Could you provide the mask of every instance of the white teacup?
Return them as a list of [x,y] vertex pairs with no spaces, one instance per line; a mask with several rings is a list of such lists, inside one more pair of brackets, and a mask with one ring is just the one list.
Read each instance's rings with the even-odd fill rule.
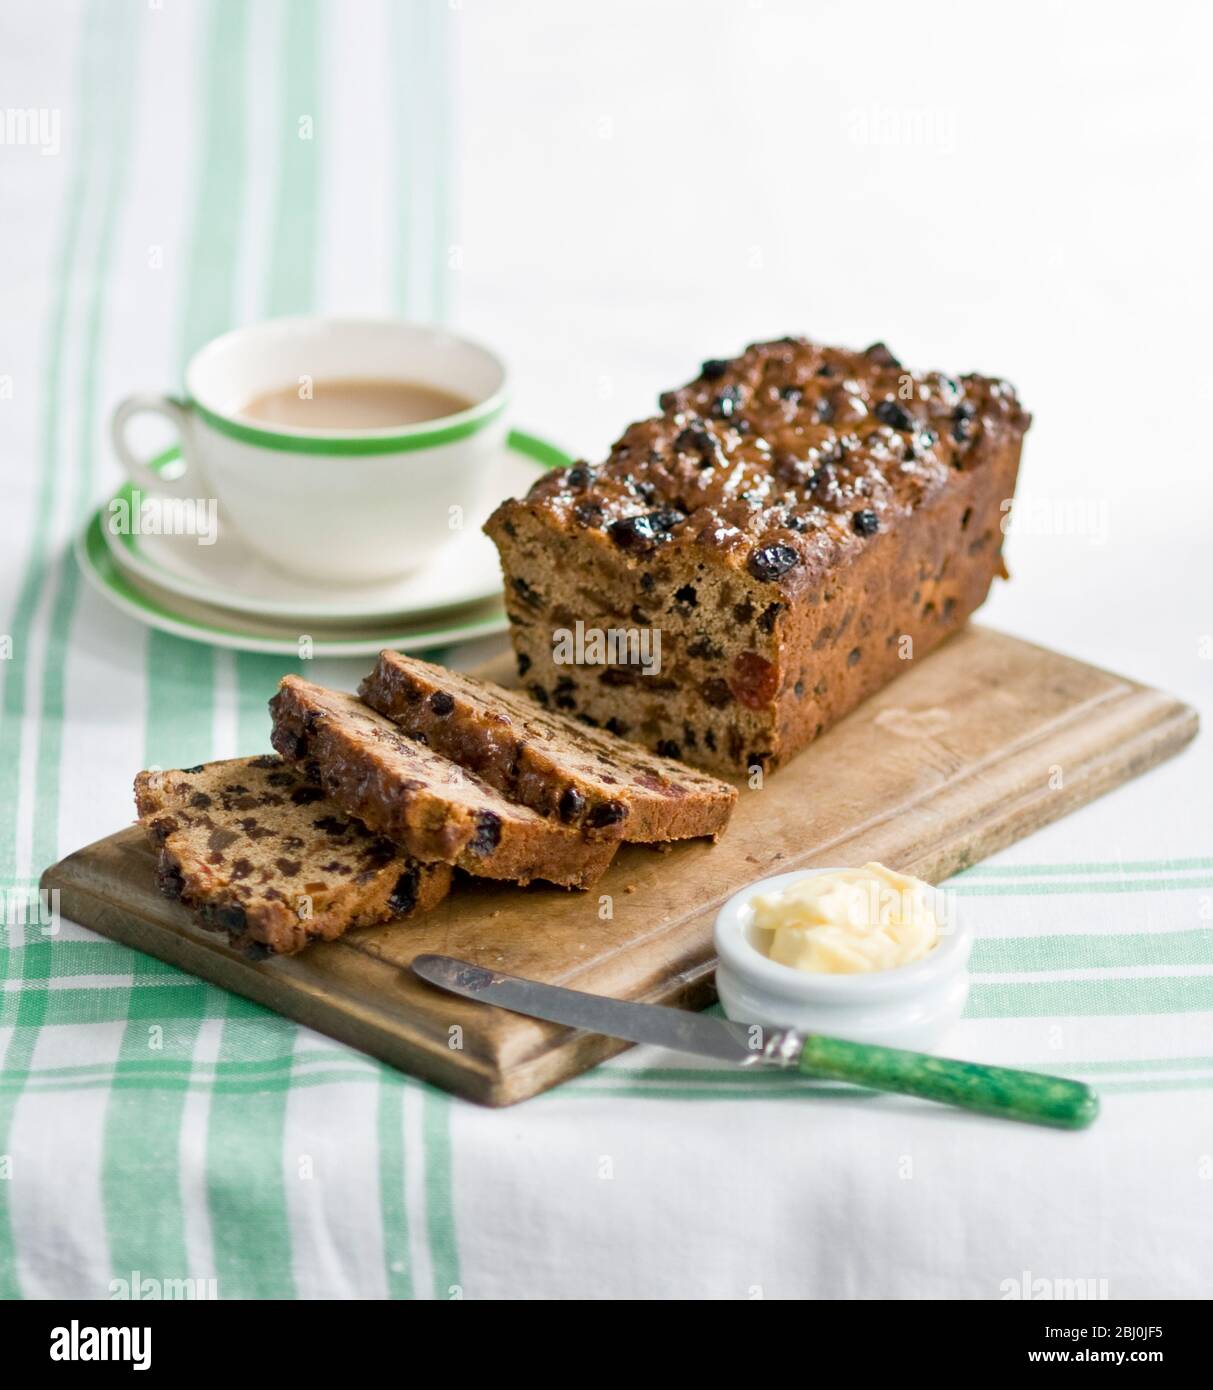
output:
[[[136,394],[119,403],[112,417],[112,438],[118,457],[133,480],[152,495],[218,499],[221,523],[229,520],[250,548],[285,571],[313,581],[353,584],[386,579],[418,567],[468,522],[475,525],[494,457],[506,437],[506,369],[493,352],[441,329],[386,319],[316,317],[283,318],[228,332],[201,349],[187,366],[185,400],[159,394]],[[363,378],[406,381],[436,388],[471,402],[468,408],[441,418],[386,429],[335,431],[266,425],[241,417],[240,410],[259,395],[311,381]],[[135,455],[126,439],[129,420],[148,411],[166,415],[178,431],[184,464],[178,474],[160,474]]]

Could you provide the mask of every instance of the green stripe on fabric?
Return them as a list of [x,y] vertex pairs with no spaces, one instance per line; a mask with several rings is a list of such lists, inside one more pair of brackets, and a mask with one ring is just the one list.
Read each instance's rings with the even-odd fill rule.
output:
[[1083,1076],[1130,1072],[1209,1069],[1213,1073],[1213,1056],[1186,1056],[1171,1058],[1101,1060],[1060,1062],[1053,1059],[1035,1060],[1015,1063],[1016,1068],[1047,1072],[1055,1071],[1059,1074]]
[[239,0],[214,0],[211,5],[200,113],[204,133],[201,157],[196,168],[196,195],[189,253],[185,305],[182,327],[182,368],[191,355],[210,340],[231,328],[237,316],[235,288],[244,228],[245,145],[247,134],[244,57],[248,36],[249,8]]
[[1078,894],[1172,892],[1213,887],[1213,876],[1176,877],[1172,876],[1167,878],[1135,879],[1024,881],[1000,883],[986,881],[969,883],[954,880],[948,883],[947,891],[958,896],[998,897],[1003,896],[1037,896],[1048,897]]
[[397,97],[396,120],[398,143],[395,154],[398,191],[395,301],[400,314],[417,320],[438,323],[446,321],[450,300],[450,258],[452,218],[452,16],[449,6],[425,1],[416,4],[392,6],[392,46],[397,58],[392,80]]
[[282,677],[289,673],[301,674],[303,663],[281,657],[239,651],[236,655],[237,696],[237,751],[239,756],[251,756],[271,751],[270,735],[271,725],[268,703]]
[[[145,1057],[130,1057],[91,1064],[31,1069],[30,1075],[39,1079],[67,1081],[75,1079],[88,1080],[114,1075],[134,1080],[144,1077],[154,1081],[160,1074],[181,1076],[201,1085],[214,1078],[236,1078],[254,1082],[295,1069],[301,1071],[310,1066],[349,1066],[364,1070],[371,1080],[387,1073],[401,1079],[383,1065],[352,1051],[333,1047],[302,1049],[294,1055],[263,1062],[234,1060],[207,1062],[179,1056],[157,1056],[151,1048]],[[206,1017],[221,1017],[226,1001],[226,993],[216,987],[207,998]]]
[[[289,1298],[295,1296],[291,1240],[285,1187],[283,1138],[289,1090],[300,1081],[289,1068],[272,1080],[260,1079],[251,1087],[213,1084],[206,1162],[207,1186],[215,1264],[220,1290],[224,1298]],[[221,1063],[231,1061],[285,1064],[293,1056],[297,1025],[233,994],[227,1000],[219,1058]],[[255,1105],[247,1099],[250,1088],[258,1095]]]
[[[11,1026],[20,1031],[31,1026],[29,1009],[36,1007],[42,1011],[40,1022],[45,1026],[72,1026],[152,1019],[160,1022],[196,1017],[198,1007],[192,995],[212,989],[198,981],[189,984],[148,984],[138,988],[48,988],[38,986],[49,979],[49,967],[33,971],[30,961],[51,958],[50,948],[44,941],[25,947],[28,959],[21,989],[6,992],[0,1000],[0,1027]],[[10,1069],[7,1058],[5,1071]]]
[[[52,970],[55,979],[81,976],[129,976],[141,954],[118,943],[101,939],[78,941],[49,937],[49,942],[52,953]],[[158,971],[164,977],[176,977],[183,980],[190,978],[164,962],[155,961]],[[13,959],[19,959],[19,952],[13,951]]]
[[1073,981],[997,983],[974,982],[971,986],[964,1017],[973,1019],[1081,1016],[1133,1016],[1213,1010],[1213,974],[1122,978],[1103,978]]
[[212,648],[152,629],[147,633],[146,668],[148,697],[145,725],[144,763],[148,767],[172,768],[194,766],[210,759],[213,749],[213,711],[215,684],[214,653]]
[[1213,868],[1213,857],[1197,857],[1155,860],[1097,861],[1084,861],[1069,863],[1030,864],[998,866],[988,865],[972,866],[948,881],[952,886],[963,879],[984,877],[1030,877],[1076,875],[1096,875],[1122,873],[1176,872],[1184,870]]
[[1176,1091],[1194,1089],[1213,1089],[1213,1076],[1196,1078],[1178,1078],[1149,1083],[1133,1082],[1115,1082],[1101,1083],[1098,1088],[1101,1095],[1110,1094],[1117,1094]]
[[399,1079],[383,1077],[378,1087],[377,1104],[377,1131],[379,1158],[379,1200],[386,1282],[389,1297],[393,1299],[411,1299],[414,1294],[409,1248],[409,1230],[405,1189],[403,1086]]
[[[162,1054],[163,1064],[184,1066],[186,1083],[201,1020],[213,1013],[218,990],[186,990],[186,1012],[177,1000],[172,1017],[137,1020],[132,1016],[124,1032],[111,1080],[112,1092],[106,1113],[101,1188],[111,1267],[114,1271],[140,1269],[157,1279],[183,1277],[190,1271],[179,1188],[180,1106],[170,1106],[167,1118],[161,1102],[149,1106],[141,1089],[123,1086],[123,1067],[150,1059],[152,1047]],[[153,958],[141,957],[134,970],[134,981],[156,974],[147,968]],[[146,1200],[149,1190],[158,1194],[154,1202]]]
[[451,1129],[451,1096],[427,1085],[422,1094],[422,1117],[425,1148],[425,1187],[427,1232],[433,1275],[433,1298],[444,1300],[453,1297],[460,1283],[458,1246],[454,1212]]
[[[249,10],[238,0],[216,0],[204,13],[206,36],[198,110],[200,137],[194,176],[194,200],[184,274],[179,339],[180,371],[198,347],[230,326],[236,317],[235,289],[243,222],[246,52]],[[126,1089],[117,1079],[107,1117],[101,1182],[115,1276],[137,1268],[159,1278],[184,1277],[185,1217],[180,1178],[179,1148],[186,1087],[169,1094]],[[190,766],[213,757],[215,668],[211,649],[154,630],[147,635],[145,765],[168,767]],[[213,1017],[227,999],[220,990],[142,985],[155,972],[141,965],[130,993],[130,1015],[121,1046],[121,1060],[137,1059],[145,1049],[149,1008],[181,1058],[192,1057],[203,1018]],[[132,1219],[150,1186],[157,1193],[156,1222]],[[143,1152],[145,1164],[136,1171],[129,1155]]]
[[[334,1068],[304,1074],[265,1078],[221,1077],[202,1081],[176,1073],[152,1077],[123,1075],[61,1081],[51,1079],[27,1083],[26,1090],[39,1093],[108,1090],[113,1092],[134,1091],[161,1105],[165,1096],[183,1099],[191,1092],[230,1098],[246,1111],[256,1115],[267,1097],[285,1104],[292,1091],[324,1085],[375,1084],[378,1078],[355,1068]],[[292,1297],[293,1283],[282,1286],[272,1281],[290,1252],[277,1243],[262,1247],[258,1241],[263,1227],[252,1208],[261,1185],[243,1195],[229,1190],[212,1195],[223,1213],[222,1235],[216,1234],[216,1266],[222,1278],[230,1277],[231,1283],[221,1283],[221,1297]],[[223,1159],[238,1163],[257,1156],[264,1137],[253,1124],[243,1144],[224,1150]],[[228,1240],[235,1223],[241,1219],[241,1202],[250,1203],[249,1228],[238,1243]],[[226,1291],[257,1288],[259,1279],[267,1287],[279,1287],[278,1293],[257,1294]],[[261,1257],[272,1264],[269,1272],[260,1268]],[[238,1182],[238,1175],[228,1175],[227,1184]],[[4,1094],[5,1080],[0,1076],[0,1095]],[[258,1162],[258,1174],[265,1167]]]
[[318,109],[320,87],[318,72],[320,13],[316,0],[294,0],[284,11],[285,30],[280,47],[282,79],[282,108],[279,114],[278,185],[273,226],[267,308],[270,317],[313,310],[319,233],[319,142],[323,139],[321,115]]
[[1213,928],[1174,932],[1109,934],[1067,934],[982,938],[973,943],[969,965],[971,971],[981,973],[1003,973],[1081,969],[1165,966],[1192,966],[1213,964]]

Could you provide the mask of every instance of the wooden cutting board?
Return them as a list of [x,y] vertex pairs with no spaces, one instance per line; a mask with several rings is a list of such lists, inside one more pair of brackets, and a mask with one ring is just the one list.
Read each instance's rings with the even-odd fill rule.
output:
[[875,859],[935,882],[1053,821],[1179,751],[1197,732],[1197,713],[1172,696],[988,629],[970,627],[871,699],[757,790],[743,788],[731,825],[719,843],[691,842],[661,851],[628,845],[590,893],[466,880],[443,906],[417,923],[368,928],[290,959],[249,962],[155,890],[153,852],[136,826],[76,852],[45,872],[42,887],[59,890],[66,917],[243,995],[413,1074],[485,1104],[506,1105],[538,1093],[622,1050],[625,1044],[455,998],[419,982],[406,968],[418,952],[440,952],[519,975],[623,998],[699,1009],[713,999],[712,925],[718,904],[755,878],[813,864],[858,864]]

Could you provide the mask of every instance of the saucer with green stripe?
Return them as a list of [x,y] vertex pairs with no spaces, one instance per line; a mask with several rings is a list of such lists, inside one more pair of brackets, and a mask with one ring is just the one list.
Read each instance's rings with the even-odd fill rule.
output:
[[181,637],[219,647],[287,656],[339,657],[372,655],[385,648],[414,652],[504,632],[508,624],[500,596],[413,622],[348,625],[261,620],[175,595],[120,570],[105,540],[99,511],[93,514],[74,540],[75,555],[88,583],[115,607],[143,624]]
[[[525,493],[539,472],[571,462],[562,451],[540,439],[517,431],[512,432],[490,479],[480,514],[464,517],[448,543],[422,568],[382,583],[349,587],[307,583],[280,571],[256,555],[212,507],[205,536],[160,522],[195,503],[146,495],[128,481],[100,509],[96,518],[116,570],[140,588],[254,618],[256,623],[350,625],[387,622],[411,625],[428,616],[485,602],[500,593],[502,576],[495,548],[480,527],[500,498]],[[174,448],[160,455],[150,466],[169,477],[179,462]],[[202,508],[213,506],[200,498]]]

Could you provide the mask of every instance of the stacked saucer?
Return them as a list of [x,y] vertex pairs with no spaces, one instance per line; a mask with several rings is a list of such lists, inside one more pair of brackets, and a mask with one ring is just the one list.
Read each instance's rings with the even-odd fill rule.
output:
[[[87,580],[112,604],[152,627],[216,646],[283,655],[298,655],[305,638],[313,656],[361,656],[387,647],[408,652],[504,632],[507,625],[501,594],[501,574],[496,549],[479,527],[499,498],[524,493],[544,469],[570,463],[560,449],[516,430],[510,434],[493,475],[493,495],[481,516],[473,516],[424,567],[382,583],[335,587],[286,575],[250,550],[231,526],[218,526],[204,545],[197,534],[168,534],[166,529],[130,524],[140,506],[132,484],[125,484],[99,507],[76,538],[76,555]],[[177,457],[174,450],[156,461],[156,468],[170,470]]]

